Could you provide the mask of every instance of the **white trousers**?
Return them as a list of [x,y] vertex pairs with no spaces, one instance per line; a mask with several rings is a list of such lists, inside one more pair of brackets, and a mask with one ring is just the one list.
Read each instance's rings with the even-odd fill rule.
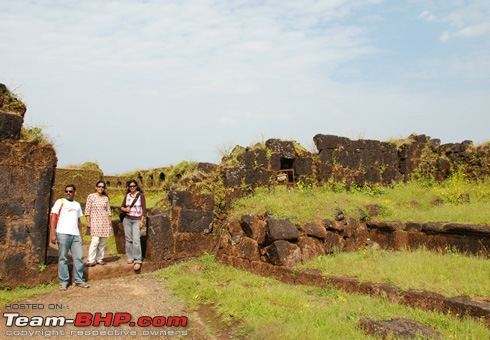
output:
[[95,261],[99,262],[100,261],[104,258],[104,250],[107,237],[102,237],[92,236],[91,243],[89,247],[88,256],[87,261],[91,263]]

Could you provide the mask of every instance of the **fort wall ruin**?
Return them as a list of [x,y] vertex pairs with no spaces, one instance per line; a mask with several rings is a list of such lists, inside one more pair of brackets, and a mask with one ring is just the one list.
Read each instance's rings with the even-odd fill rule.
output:
[[36,282],[36,277],[39,272],[39,266],[45,263],[45,259],[47,248],[47,230],[51,193],[57,160],[55,151],[51,145],[43,143],[21,140],[21,132],[25,108],[23,104],[10,97],[8,91],[4,85],[0,83],[0,181],[3,187],[0,193],[0,286],[14,286]]

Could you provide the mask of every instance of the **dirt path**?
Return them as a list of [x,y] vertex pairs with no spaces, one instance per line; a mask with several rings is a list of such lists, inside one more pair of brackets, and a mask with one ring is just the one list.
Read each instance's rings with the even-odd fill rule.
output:
[[[231,339],[235,338],[227,327],[220,327],[213,318],[208,308],[203,308],[199,311],[188,311],[179,299],[171,295],[167,289],[165,280],[151,275],[130,275],[111,279],[89,281],[91,288],[87,289],[70,286],[66,292],[56,291],[17,303],[10,306],[2,306],[3,319],[0,328],[0,339],[7,339],[151,339]],[[69,319],[74,319],[79,312],[100,313],[104,316],[108,313],[130,313],[134,322],[141,316],[157,317],[186,316],[188,321],[187,327],[142,327],[125,324],[120,326],[78,327],[67,325],[60,327],[45,326],[33,327],[6,326],[7,318],[4,313],[18,313],[22,316],[29,317],[29,322],[35,322],[35,316],[63,316]],[[127,314],[118,314],[123,317]]]

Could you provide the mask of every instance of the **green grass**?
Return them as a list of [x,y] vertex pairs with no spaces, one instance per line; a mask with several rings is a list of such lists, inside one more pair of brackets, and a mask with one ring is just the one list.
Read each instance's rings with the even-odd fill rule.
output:
[[371,339],[358,328],[359,319],[365,317],[376,320],[384,320],[401,317],[410,318],[423,323],[441,333],[445,339],[484,339],[490,337],[490,332],[482,322],[467,319],[463,320],[432,312],[423,311],[392,303],[386,299],[345,293],[334,289],[302,286],[291,286],[273,279],[261,277],[232,267],[224,266],[215,262],[212,256],[207,255],[195,260],[186,262],[161,270],[155,274],[167,279],[169,288],[186,301],[190,308],[197,308],[202,304],[212,305],[220,316],[222,322],[238,327],[240,333],[248,339]]
[[471,182],[459,177],[453,177],[438,185],[428,182],[424,183],[415,181],[404,183],[397,183],[390,188],[375,186],[345,190],[328,186],[310,188],[299,185],[294,190],[283,187],[277,187],[275,192],[265,188],[258,188],[254,195],[239,199],[234,202],[233,209],[230,215],[230,219],[238,219],[243,215],[250,214],[261,215],[267,212],[278,218],[289,218],[293,223],[318,222],[325,218],[333,219],[335,209],[341,208],[346,216],[359,217],[359,208],[367,213],[366,205],[378,205],[380,214],[370,218],[380,221],[399,221],[471,223],[476,224],[490,225],[490,179],[477,182]]
[[427,290],[439,293],[447,297],[466,295],[479,296],[490,296],[490,259],[478,256],[467,256],[450,251],[446,254],[435,253],[422,248],[411,251],[406,250],[398,251],[392,251],[363,249],[356,252],[345,253],[336,253],[332,255],[320,256],[295,269],[317,269],[328,275],[355,277],[362,282],[380,282],[392,284],[404,290],[411,289]]
[[28,299],[37,295],[52,292],[58,288],[58,284],[49,284],[45,285],[41,285],[33,288],[28,288],[18,287],[14,289],[10,290],[8,289],[4,289],[0,290],[0,306],[4,306],[7,304],[12,303],[23,300]]

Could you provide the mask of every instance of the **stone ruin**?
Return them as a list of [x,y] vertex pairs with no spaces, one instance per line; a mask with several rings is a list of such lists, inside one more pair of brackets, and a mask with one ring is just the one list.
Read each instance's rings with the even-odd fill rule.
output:
[[[398,142],[383,142],[372,140],[353,140],[338,136],[318,134],[313,139],[318,152],[309,152],[294,141],[271,139],[253,147],[236,147],[229,156],[224,157],[221,164],[199,163],[197,169],[201,177],[176,179],[187,184],[180,188],[162,187],[169,172],[164,168],[141,171],[129,176],[140,181],[146,191],[168,192],[170,209],[157,209],[150,214],[144,245],[147,260],[156,262],[177,260],[200,255],[205,251],[255,262],[261,262],[281,266],[292,266],[315,256],[328,253],[334,250],[351,251],[365,245],[368,237],[383,247],[397,249],[401,247],[428,243],[435,249],[451,243],[463,251],[475,253],[488,249],[488,226],[410,224],[403,225],[358,221],[352,218],[325,220],[321,226],[311,223],[299,227],[286,220],[275,219],[271,216],[244,216],[241,221],[226,221],[226,210],[234,198],[250,192],[256,187],[297,183],[312,185],[339,183],[348,187],[353,185],[362,186],[370,183],[383,185],[420,175],[441,181],[455,171],[463,171],[476,178],[490,175],[490,144],[476,147],[469,141],[441,145],[440,141],[424,135],[414,135]],[[0,86],[0,105],[1,143],[0,176],[8,186],[0,200],[0,285],[7,286],[25,284],[39,277],[39,266],[46,261],[49,210],[53,197],[60,197],[65,182],[73,182],[77,187],[81,204],[98,179],[106,179],[111,190],[125,190],[124,185],[127,178],[123,176],[106,176],[93,164],[73,169],[57,169],[55,150],[48,143],[30,142],[20,139],[25,106],[9,94],[5,87]],[[197,189],[199,182],[218,174],[214,180],[224,187],[224,197],[202,192]],[[113,221],[119,253],[124,253],[124,242],[119,222]]]
[[[44,141],[23,139],[21,135],[25,106],[12,95],[4,85],[0,84],[0,178],[6,187],[0,197],[0,287],[30,286],[56,280],[56,271],[42,272],[41,268],[47,261],[49,211],[53,198],[61,196],[65,183],[74,182],[82,202],[98,179],[105,179],[110,190],[125,190],[125,182],[131,178],[137,179],[147,191],[168,192],[169,209],[156,209],[151,212],[142,242],[145,260],[153,264],[151,268],[159,268],[184,259],[199,256],[206,252],[214,254],[221,262],[294,284],[330,285],[343,290],[387,297],[391,301],[440,312],[457,311],[462,315],[490,320],[490,304],[465,297],[447,298],[430,292],[402,291],[388,284],[362,283],[350,278],[324,277],[321,273],[306,271],[294,272],[294,266],[317,256],[337,251],[353,251],[360,248],[374,246],[390,249],[413,248],[424,245],[430,249],[443,250],[447,247],[472,254],[488,254],[490,247],[490,227],[449,223],[421,223],[377,222],[345,217],[339,209],[332,219],[325,219],[320,223],[307,223],[300,225],[265,214],[260,216],[245,215],[238,221],[228,221],[225,214],[232,200],[260,186],[295,185],[319,185],[339,183],[346,187],[373,184],[384,185],[416,176],[441,181],[456,171],[461,171],[473,178],[484,178],[490,174],[490,144],[474,147],[471,141],[441,145],[440,141],[424,135],[412,135],[405,140],[392,143],[369,140],[354,141],[344,137],[318,134],[313,139],[318,151],[312,154],[294,142],[271,139],[258,146],[246,148],[238,147],[219,164],[198,163],[199,177],[177,179],[184,185],[173,187],[163,187],[169,168],[154,169],[124,176],[105,176],[99,168],[88,164],[79,168],[64,169],[56,168],[57,160],[53,147]],[[361,327],[379,336],[409,332],[414,326],[425,333],[424,325],[414,325],[410,319],[382,321],[361,320]],[[225,196],[201,192],[197,184],[218,173],[212,181],[219,182],[225,189]],[[114,220],[113,225],[118,253],[124,253],[124,230],[118,220]]]
[[353,185],[361,187],[367,184],[388,184],[402,180],[406,181],[414,176],[441,181],[456,171],[462,171],[471,178],[482,178],[490,174],[490,143],[475,148],[470,140],[459,143],[441,144],[439,139],[432,139],[425,135],[411,135],[405,140],[394,142],[384,142],[373,140],[352,140],[348,138],[331,135],[317,134],[313,139],[318,152],[312,154],[293,141],[283,141],[276,139],[268,139],[263,146],[248,148],[238,148],[237,161],[223,168],[224,184],[229,187],[253,187],[271,184],[271,175],[282,171],[290,171],[286,182],[302,182],[308,184],[319,184],[333,182],[343,182],[347,188]]
[[4,187],[0,195],[0,286],[14,286],[36,282],[39,272],[39,266],[45,263],[47,250],[47,231],[51,193],[57,161],[55,151],[50,144],[37,141],[32,142],[21,139],[21,132],[25,110],[25,106],[12,96],[4,85],[0,83],[0,181]]

